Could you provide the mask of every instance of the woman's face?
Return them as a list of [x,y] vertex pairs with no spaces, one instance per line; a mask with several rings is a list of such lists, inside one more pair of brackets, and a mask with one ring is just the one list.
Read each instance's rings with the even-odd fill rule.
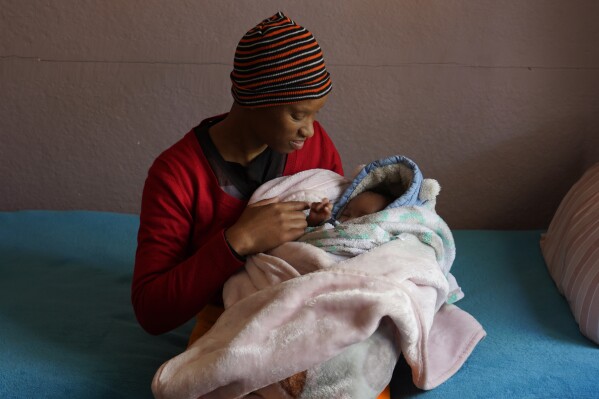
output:
[[303,147],[305,141],[314,135],[313,123],[318,112],[324,105],[328,96],[325,96],[321,98],[312,100],[306,100],[291,104],[253,109],[250,125],[255,140],[267,145],[279,153],[290,153]]

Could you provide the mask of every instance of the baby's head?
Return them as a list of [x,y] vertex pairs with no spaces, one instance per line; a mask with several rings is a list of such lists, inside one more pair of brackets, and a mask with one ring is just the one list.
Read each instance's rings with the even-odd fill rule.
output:
[[339,222],[343,222],[369,214],[375,213],[384,209],[393,201],[393,198],[373,191],[364,191],[356,196],[351,200],[348,203],[341,214],[338,219]]

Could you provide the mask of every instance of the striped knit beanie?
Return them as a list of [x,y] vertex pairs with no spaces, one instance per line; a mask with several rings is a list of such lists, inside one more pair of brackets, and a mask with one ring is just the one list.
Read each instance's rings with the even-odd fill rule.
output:
[[234,60],[234,68],[230,75],[232,83],[232,95],[237,103],[246,107],[264,107],[292,103],[304,100],[321,98],[331,91],[332,87],[330,76],[325,67],[322,51],[312,34],[304,28],[298,25],[282,13],[282,11],[263,21],[244,35],[237,47]]

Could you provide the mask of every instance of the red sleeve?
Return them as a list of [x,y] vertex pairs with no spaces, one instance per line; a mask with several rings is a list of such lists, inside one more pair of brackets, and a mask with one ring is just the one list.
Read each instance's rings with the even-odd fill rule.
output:
[[323,166],[320,166],[320,168],[327,169],[334,171],[341,175],[345,175],[344,174],[342,163],[340,156],[337,150],[332,141],[322,126],[318,122],[314,122],[321,132],[321,147],[324,155],[323,159],[324,161]]
[[182,170],[172,171],[173,166],[163,160],[159,157],[150,169],[143,191],[135,266],[132,287],[132,301],[136,316],[141,326],[151,334],[160,334],[173,329],[186,322],[194,316],[219,293],[225,281],[244,264],[231,251],[224,237],[223,228],[218,228],[204,238],[195,252],[191,249],[194,221],[193,210],[197,207],[202,208],[202,199],[194,185],[192,174]]

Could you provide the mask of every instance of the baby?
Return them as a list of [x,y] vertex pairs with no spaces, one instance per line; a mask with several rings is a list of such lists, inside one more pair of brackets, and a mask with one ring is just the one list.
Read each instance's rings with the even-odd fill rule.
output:
[[[380,211],[386,208],[394,199],[385,195],[372,191],[364,191],[350,200],[338,218],[338,222],[343,222]],[[320,225],[330,219],[333,205],[327,198],[323,198],[321,202],[315,202],[311,204],[310,212],[307,218],[308,225],[312,227]]]

